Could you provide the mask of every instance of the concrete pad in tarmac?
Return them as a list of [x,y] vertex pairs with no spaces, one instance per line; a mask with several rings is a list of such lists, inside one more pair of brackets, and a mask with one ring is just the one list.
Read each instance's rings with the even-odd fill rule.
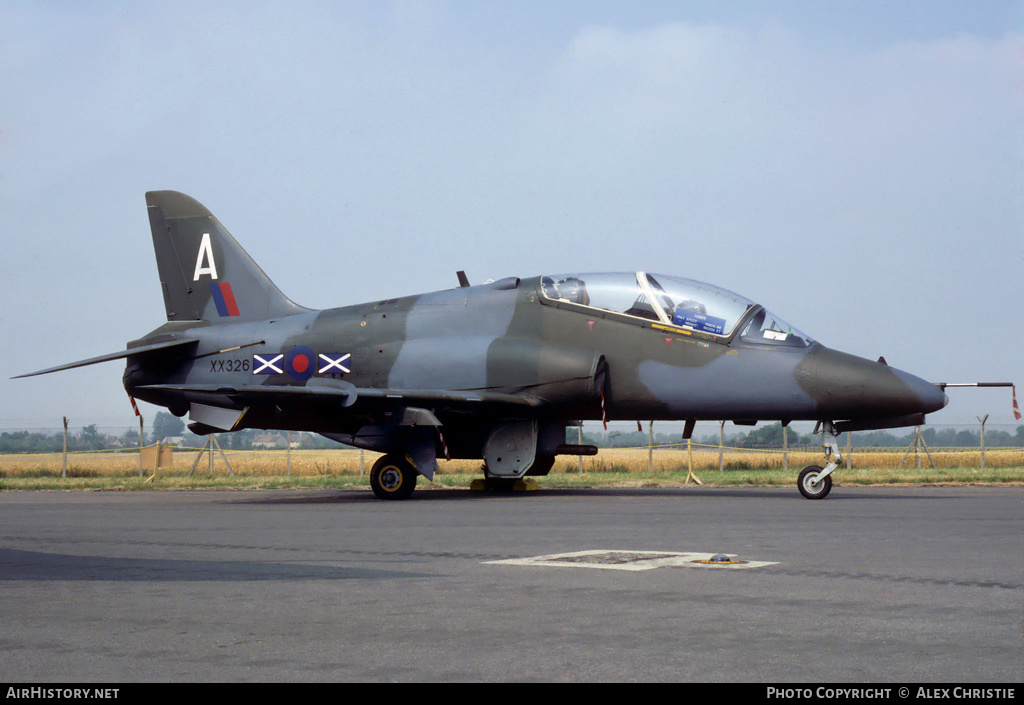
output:
[[[1021,682],[1024,671],[1022,640],[1024,487],[890,488],[836,487],[826,501],[806,501],[793,489],[549,490],[511,495],[420,489],[409,502],[378,502],[369,491],[202,491],[1,493],[0,545],[0,679],[10,682],[263,681],[648,681],[807,683]],[[733,565],[716,566],[692,561],[718,552],[734,556]]]

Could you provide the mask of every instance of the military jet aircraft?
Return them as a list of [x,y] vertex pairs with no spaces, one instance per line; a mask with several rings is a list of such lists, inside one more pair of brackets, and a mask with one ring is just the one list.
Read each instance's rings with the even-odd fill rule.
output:
[[23,377],[126,358],[123,384],[129,395],[190,417],[189,429],[201,434],[250,428],[311,431],[349,445],[383,453],[371,471],[370,486],[381,499],[405,499],[413,492],[418,474],[432,480],[439,457],[483,459],[486,480],[502,483],[549,473],[557,455],[596,454],[596,447],[566,444],[566,426],[588,420],[684,420],[687,439],[697,420],[730,420],[736,422],[814,420],[829,435],[826,467],[806,467],[797,480],[801,493],[811,499],[827,496],[840,455],[835,439],[840,432],[917,425],[948,401],[941,388],[890,366],[829,349],[754,302],[726,290],[690,279],[644,272],[546,275],[523,279],[512,277],[471,287],[461,271],[459,288],[326,310],[310,310],[292,302],[273,283],[206,207],[180,192],[160,191],[145,194],[168,322],[116,352],[31,373]]

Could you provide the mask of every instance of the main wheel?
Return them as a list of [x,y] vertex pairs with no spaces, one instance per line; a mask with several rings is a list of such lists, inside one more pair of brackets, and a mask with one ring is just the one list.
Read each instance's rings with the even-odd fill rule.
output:
[[823,469],[817,466],[808,466],[798,475],[798,487],[802,495],[808,499],[822,499],[827,496],[831,489],[832,485],[832,479],[830,474],[821,479],[819,479]]
[[393,500],[407,499],[412,493],[416,484],[416,472],[409,463],[402,458],[392,455],[385,455],[378,460],[371,469],[370,478],[371,487],[375,495],[380,499]]

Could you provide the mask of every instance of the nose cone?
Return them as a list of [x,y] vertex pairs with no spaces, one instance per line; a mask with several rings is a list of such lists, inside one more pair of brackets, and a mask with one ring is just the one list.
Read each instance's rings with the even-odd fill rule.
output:
[[948,402],[948,397],[941,388],[918,377],[897,369],[892,369],[893,373],[905,384],[912,394],[916,396],[919,401],[921,412],[927,414],[944,408]]
[[939,387],[915,376],[887,365],[826,348],[822,348],[815,357],[815,395],[821,415],[838,419],[863,419],[902,416],[931,413],[944,407],[948,398]]

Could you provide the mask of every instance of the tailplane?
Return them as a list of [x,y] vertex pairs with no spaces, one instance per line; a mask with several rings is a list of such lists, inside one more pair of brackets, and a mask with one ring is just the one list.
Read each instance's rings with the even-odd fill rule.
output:
[[286,297],[243,249],[210,211],[192,197],[173,191],[154,191],[146,194],[153,241],[168,321],[201,320],[222,323],[247,321],[279,317],[308,310],[299,306]]

